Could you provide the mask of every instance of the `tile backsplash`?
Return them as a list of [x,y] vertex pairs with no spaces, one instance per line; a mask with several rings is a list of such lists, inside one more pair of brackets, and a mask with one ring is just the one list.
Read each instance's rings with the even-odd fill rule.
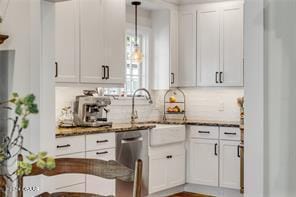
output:
[[[186,104],[186,115],[188,119],[207,120],[235,121],[239,121],[240,115],[240,109],[237,103],[237,98],[242,97],[244,94],[243,88],[209,88],[181,88],[185,94],[186,100],[185,98]],[[163,98],[166,91],[157,91],[154,95],[155,99],[158,104],[157,108],[160,109],[160,113],[162,114],[164,109],[163,104],[164,103]]]
[[[132,102],[131,98],[120,98],[119,100],[115,100],[111,97],[111,105],[109,106],[110,112],[108,116],[109,121],[116,123],[125,123],[130,121],[131,113],[131,106]],[[56,118],[57,122],[60,117],[62,108],[69,106],[73,107],[76,95],[82,95],[82,91],[89,88],[65,87],[56,87]],[[154,120],[160,118],[159,109],[155,108],[155,104],[149,104],[146,99],[142,98],[136,98],[136,103],[135,108],[138,112],[139,120],[137,121]]]
[[[244,93],[243,88],[182,88],[186,96],[186,111],[188,119],[211,120],[239,121],[239,107],[237,103],[237,98],[243,96]],[[151,106],[144,98],[137,98],[136,103],[136,110],[138,111],[139,121],[154,120],[162,118],[164,108],[163,103],[164,102],[163,97],[166,91],[152,91],[153,103]],[[83,90],[88,88],[66,87],[56,87],[56,119],[57,121],[61,113],[61,109],[66,106],[71,106],[72,108],[76,96],[81,95]],[[131,98],[121,98],[118,100],[112,100],[112,103],[110,107],[109,120],[115,123],[122,123],[130,121],[131,107]]]

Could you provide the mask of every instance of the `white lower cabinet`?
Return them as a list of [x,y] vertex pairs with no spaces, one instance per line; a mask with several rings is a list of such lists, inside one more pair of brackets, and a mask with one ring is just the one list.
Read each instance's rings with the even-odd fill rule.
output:
[[[211,186],[235,189],[239,189],[240,187],[240,143],[239,138],[240,140],[239,128],[232,128],[222,127],[214,129],[214,127],[207,127],[191,126],[189,130],[189,135],[187,158],[187,182],[190,183]],[[209,136],[193,135],[194,131],[206,132]],[[211,132],[218,134],[210,136],[208,133]]]
[[219,159],[218,154],[218,140],[196,139],[190,139],[189,146],[189,153],[188,157],[190,158],[189,161],[188,182],[191,183],[206,185],[213,186],[218,186],[218,163]]
[[149,193],[152,193],[166,189],[167,185],[167,169],[166,171],[167,165],[167,159],[166,157],[161,155],[162,156],[151,156],[149,160]]
[[[86,175],[86,192],[89,193],[103,195],[115,195],[115,180],[109,180],[102,178],[90,175]],[[86,154],[86,158],[91,159],[97,159],[109,161],[110,160],[115,160],[115,150],[114,148],[112,149],[104,149],[95,151],[87,152]]]
[[[74,187],[75,188],[75,192],[85,192],[85,175],[81,174],[61,174],[63,175],[58,175],[53,177],[56,192],[60,191],[74,191]],[[59,156],[56,157],[58,158],[85,158],[85,152],[81,152],[83,153],[77,153]]]
[[221,141],[220,144],[220,171],[219,169],[220,175],[220,187],[230,188],[235,189],[239,189],[240,187],[240,143],[237,141]]
[[149,194],[153,193],[167,189],[172,188],[179,185],[185,184],[185,147],[181,148],[182,149],[173,148],[169,151],[165,150],[165,151],[160,150],[163,148],[157,148],[159,149],[158,153],[149,156]]
[[174,155],[173,156],[166,167],[167,167],[168,171],[167,178],[167,184],[169,188],[172,187],[179,185],[181,185],[185,183],[185,152],[184,154]]
[[[85,158],[90,159],[111,160],[115,160],[115,133],[104,133],[106,134],[85,135],[69,137],[62,137],[56,139],[56,158]],[[90,193],[109,196],[111,195],[115,195],[115,180],[109,180],[94,176],[82,174],[64,174],[51,177],[55,185],[55,192],[73,192]]]

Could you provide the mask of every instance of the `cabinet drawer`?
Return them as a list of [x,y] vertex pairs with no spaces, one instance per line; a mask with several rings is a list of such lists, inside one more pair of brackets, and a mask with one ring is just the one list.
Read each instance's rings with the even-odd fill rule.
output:
[[56,141],[56,152],[55,154],[56,156],[70,154],[74,153],[85,152],[85,136],[75,136],[73,137],[69,137],[57,138]]
[[[87,193],[91,193],[103,195],[115,195],[115,180],[109,180],[94,176],[90,175],[86,175],[86,191]],[[114,148],[112,149],[104,149],[96,151],[91,151],[86,153],[86,157],[89,159],[99,159],[108,161],[111,160],[115,160],[115,150]]]
[[113,148],[111,149],[103,149],[95,151],[91,151],[86,153],[86,158],[91,159],[97,159],[109,161],[110,160],[115,160],[115,149]]
[[114,148],[115,146],[115,133],[103,133],[105,134],[101,134],[87,135],[86,138],[86,151],[97,150],[101,149]]
[[225,140],[232,140],[239,141],[240,139],[240,130],[239,128],[227,127],[220,127],[220,139]]
[[196,138],[213,139],[218,139],[219,137],[219,128],[217,127],[200,126],[199,126],[190,126],[190,132],[189,137],[192,138]]

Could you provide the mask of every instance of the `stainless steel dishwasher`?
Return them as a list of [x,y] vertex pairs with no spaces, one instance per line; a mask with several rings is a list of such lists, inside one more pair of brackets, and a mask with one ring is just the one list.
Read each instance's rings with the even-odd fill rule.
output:
[[[132,169],[135,169],[135,163],[137,159],[141,159],[143,162],[143,170],[142,175],[143,173],[142,186],[142,196],[148,196],[148,178],[149,174],[148,157],[148,136],[149,130],[142,130],[140,131],[134,131],[118,133],[116,135],[116,160],[122,164]],[[132,197],[133,187],[133,183],[127,183],[117,180],[116,183],[116,197]]]

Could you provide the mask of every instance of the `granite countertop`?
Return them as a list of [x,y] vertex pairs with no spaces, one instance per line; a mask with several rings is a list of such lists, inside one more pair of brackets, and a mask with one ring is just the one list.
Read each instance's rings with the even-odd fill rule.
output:
[[132,125],[129,123],[117,124],[113,124],[112,127],[79,127],[61,128],[57,128],[56,132],[56,136],[57,138],[62,137],[72,136],[83,135],[92,134],[116,132],[114,133],[122,132],[151,129],[156,127],[156,124],[170,124],[189,125],[210,126],[231,127],[235,127],[239,128],[240,127],[240,123],[239,121],[235,122],[227,121],[220,121],[198,120],[185,120],[187,121],[179,120],[169,120],[167,121],[154,121],[140,122],[134,125]]
[[143,130],[155,128],[157,126],[154,124],[149,123],[145,124],[138,124],[132,125],[128,123],[124,124],[113,124],[112,127],[77,127],[61,128],[57,128],[56,131],[56,136],[57,138],[61,137],[74,136],[80,135],[95,134],[99,133],[122,132],[130,131]]
[[156,124],[173,124],[190,125],[207,126],[212,126],[229,127],[235,127],[239,128],[240,126],[240,122],[238,121],[224,121],[206,120],[191,120],[189,119],[185,121],[183,120],[171,120],[163,121],[165,120],[159,121],[154,121],[142,122],[143,124],[147,123]]

